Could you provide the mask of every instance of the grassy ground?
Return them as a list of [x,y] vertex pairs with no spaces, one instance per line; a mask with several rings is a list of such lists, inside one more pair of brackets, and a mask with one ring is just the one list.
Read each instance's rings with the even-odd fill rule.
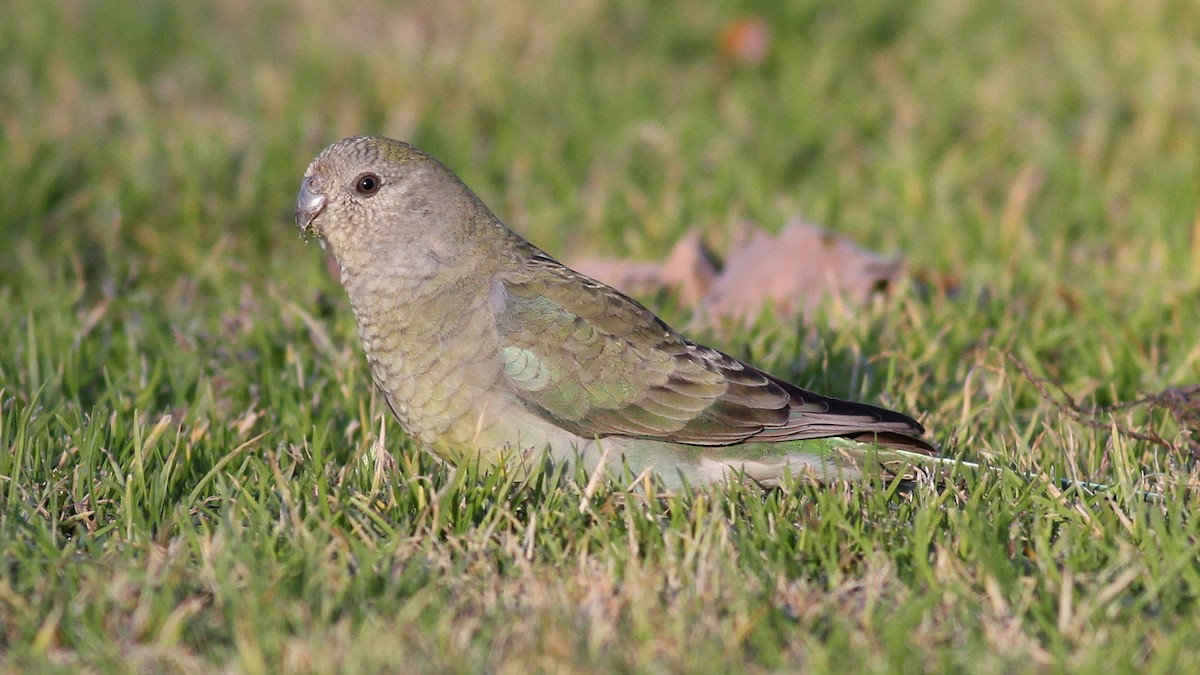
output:
[[[8,3],[0,39],[0,669],[80,671],[648,671],[1186,671],[1200,664],[1200,531],[1191,515],[1200,479],[1187,460],[1195,409],[1168,399],[1110,413],[1074,414],[1046,399],[1010,355],[1087,407],[1200,382],[1200,7],[1187,1],[799,2],[766,7],[625,2],[524,3],[145,2]],[[604,485],[588,496],[578,476],[543,475],[530,486],[438,466],[406,440],[370,387],[348,306],[317,249],[299,241],[290,216],[303,167],[329,141],[366,131],[409,139],[451,165],[513,226],[563,259],[583,253],[658,258],[693,225],[719,241],[745,218],[772,230],[799,213],[875,249],[904,256],[921,279],[859,313],[831,311],[816,333],[768,319],[718,344],[809,387],[916,411],[948,452],[1014,469],[964,478],[950,489],[798,485],[766,496],[743,485],[652,498]],[[762,61],[731,59],[717,47],[723,26],[760,11],[773,40]],[[1118,486],[1103,498],[1062,491],[1048,478],[1025,481],[1016,471],[1092,477]],[[1166,496],[1146,503],[1134,491],[1147,483]]]

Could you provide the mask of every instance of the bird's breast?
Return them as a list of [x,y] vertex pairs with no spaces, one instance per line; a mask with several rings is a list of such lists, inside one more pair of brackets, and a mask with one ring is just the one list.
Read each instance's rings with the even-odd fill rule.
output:
[[360,336],[372,375],[405,431],[434,446],[448,442],[474,446],[491,433],[510,403],[500,382],[501,373],[498,340],[486,293],[467,293],[461,285],[440,287],[434,281],[415,289],[403,283],[356,283],[347,284]]

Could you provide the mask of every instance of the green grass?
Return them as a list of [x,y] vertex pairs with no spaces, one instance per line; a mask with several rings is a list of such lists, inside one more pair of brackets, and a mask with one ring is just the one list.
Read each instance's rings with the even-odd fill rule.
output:
[[[1081,419],[1044,398],[1009,355],[1088,407],[1200,383],[1200,8],[1191,2],[801,2],[778,6],[620,2],[541,3],[353,2],[78,2],[8,3],[0,35],[0,671],[389,671],[1087,671],[1188,672],[1200,664],[1200,531],[1191,515],[1200,481],[1187,453],[1196,404],[1149,404]],[[403,436],[370,384],[347,303],[317,248],[300,242],[290,216],[303,167],[329,141],[363,131],[408,139],[451,165],[509,224],[562,259],[591,254],[660,258],[690,226],[721,242],[746,218],[774,231],[798,213],[878,250],[903,256],[919,279],[883,300],[852,314],[832,310],[810,329],[765,318],[750,332],[700,336],[806,386],[916,412],[947,452],[1007,468],[954,481],[947,489],[804,484],[766,494],[740,484],[663,496],[603,484],[587,493],[587,476],[544,474],[527,484],[438,465]],[[720,55],[717,36],[728,20],[758,11],[772,30],[771,50],[760,64],[738,64]],[[1051,478],[1070,474],[1117,485],[1103,497],[1061,491]],[[1135,491],[1148,483],[1165,496],[1147,503]],[[688,314],[660,306],[679,325]]]

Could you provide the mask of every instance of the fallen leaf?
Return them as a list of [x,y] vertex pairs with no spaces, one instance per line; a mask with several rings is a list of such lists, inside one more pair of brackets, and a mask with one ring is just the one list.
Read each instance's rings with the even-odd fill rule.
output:
[[721,55],[730,60],[745,65],[756,65],[762,62],[768,52],[770,44],[770,30],[765,21],[759,16],[745,16],[726,22],[720,33],[718,42]]
[[760,230],[752,234],[748,243],[730,254],[723,270],[704,299],[702,309],[711,320],[753,321],[764,308],[771,307],[781,319],[789,319],[799,314],[810,317],[827,297],[834,296],[853,304],[861,304],[899,279],[903,271],[902,261],[881,256],[858,246],[848,239],[796,218],[776,238]]
[[573,261],[570,266],[574,269],[631,295],[647,295],[666,290],[676,293],[681,305],[696,308],[718,276],[717,264],[713,255],[705,246],[698,231],[691,230],[674,246],[665,263],[644,262],[610,258],[590,258]]
[[697,307],[718,278],[718,269],[715,257],[705,246],[698,231],[692,229],[675,246],[662,267],[662,278],[665,284],[677,293],[681,304],[691,307]]
[[678,242],[663,264],[608,258],[592,258],[573,261],[570,267],[631,295],[647,295],[667,290],[677,295],[680,305],[698,311],[711,323],[752,322],[764,309],[771,308],[781,320],[788,321],[800,314],[809,318],[828,297],[835,297],[850,306],[861,305],[899,279],[905,269],[901,260],[884,257],[861,248],[848,239],[796,218],[776,237],[752,225],[741,225],[731,237],[733,248],[723,267],[695,229]]
[[586,258],[574,261],[569,264],[571,268],[581,273],[631,295],[648,295],[658,292],[666,287],[663,277],[663,265],[659,263],[635,261],[613,258]]

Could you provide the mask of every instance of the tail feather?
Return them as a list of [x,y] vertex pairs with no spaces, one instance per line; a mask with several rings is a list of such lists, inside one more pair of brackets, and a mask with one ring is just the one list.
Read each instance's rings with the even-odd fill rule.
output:
[[925,441],[915,437],[893,432],[861,432],[849,435],[845,437],[857,442],[912,452],[930,457],[939,457],[938,449]]

